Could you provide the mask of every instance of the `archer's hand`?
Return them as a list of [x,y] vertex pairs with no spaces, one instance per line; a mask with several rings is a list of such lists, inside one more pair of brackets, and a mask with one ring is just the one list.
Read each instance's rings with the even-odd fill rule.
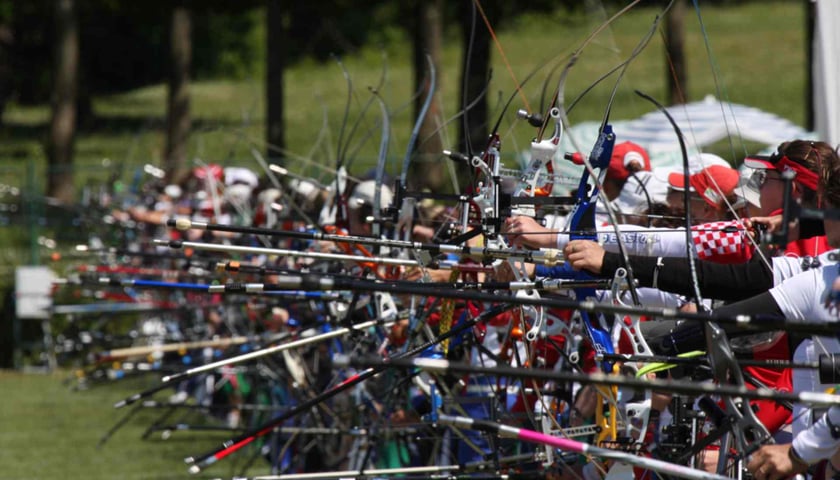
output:
[[760,225],[764,227],[768,233],[774,233],[780,230],[782,225],[782,215],[772,215],[774,216],[760,217],[752,217],[744,221],[746,227],[751,230],[753,230]]
[[805,473],[806,467],[799,465],[794,465],[789,456],[789,451],[792,444],[780,444],[776,445],[764,445],[751,455],[747,468],[752,473],[756,480],[779,480],[789,477],[798,473]]
[[[773,215],[775,216],[763,217],[752,217],[744,222],[747,228],[754,232],[756,231],[756,226],[761,225],[766,228],[766,232],[769,234],[773,234],[781,231],[783,227],[783,219],[782,215]],[[798,218],[793,218],[789,220],[788,229],[788,236],[786,241],[791,241],[799,238],[799,223]]]
[[601,273],[605,251],[602,246],[595,242],[587,240],[575,240],[568,243],[563,251],[565,258],[575,270],[585,270],[597,275]]
[[425,269],[415,266],[411,266],[406,268],[401,276],[403,280],[422,282],[420,281],[437,282],[449,282],[450,271],[441,269]]
[[556,248],[557,240],[557,236],[555,232],[539,224],[535,219],[525,216],[516,216],[505,219],[502,231],[507,237],[511,244],[515,246],[523,246],[531,248]]
[[[515,272],[509,261],[504,260],[494,265],[494,272],[492,276],[495,281],[502,282],[508,282],[517,281],[516,273]],[[535,265],[531,263],[524,263],[524,275],[529,279],[534,279]]]

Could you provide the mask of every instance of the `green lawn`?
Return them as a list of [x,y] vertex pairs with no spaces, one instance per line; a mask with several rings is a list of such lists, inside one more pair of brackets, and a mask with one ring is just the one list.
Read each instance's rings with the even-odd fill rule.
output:
[[[238,469],[249,456],[238,454],[196,476],[189,476],[183,458],[189,455],[199,455],[215,448],[231,434],[176,432],[167,440],[162,440],[159,432],[147,440],[140,440],[144,431],[160,414],[162,410],[145,409],[135,415],[101,447],[96,448],[100,438],[127,413],[131,407],[115,410],[113,403],[150,386],[155,377],[148,377],[143,381],[128,380],[81,391],[74,391],[62,381],[71,375],[65,371],[50,375],[18,373],[0,370],[0,480],[41,479],[45,480],[64,479],[104,480],[109,479],[167,479],[231,477],[239,473]],[[268,474],[268,464],[259,460],[246,475]]]

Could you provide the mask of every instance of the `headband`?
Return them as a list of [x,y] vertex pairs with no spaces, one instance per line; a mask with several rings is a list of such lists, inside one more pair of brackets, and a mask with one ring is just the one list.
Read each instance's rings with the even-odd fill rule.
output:
[[790,160],[787,156],[784,156],[773,164],[779,172],[793,171],[796,175],[794,180],[799,183],[809,188],[814,191],[817,191],[819,178],[818,174],[812,171],[803,165]]

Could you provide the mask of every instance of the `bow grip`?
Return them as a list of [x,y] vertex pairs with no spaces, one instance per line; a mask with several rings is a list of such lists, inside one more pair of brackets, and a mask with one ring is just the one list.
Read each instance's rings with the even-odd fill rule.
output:
[[589,161],[593,169],[604,169],[609,166],[616,138],[611,125],[606,124],[601,131],[590,155]]

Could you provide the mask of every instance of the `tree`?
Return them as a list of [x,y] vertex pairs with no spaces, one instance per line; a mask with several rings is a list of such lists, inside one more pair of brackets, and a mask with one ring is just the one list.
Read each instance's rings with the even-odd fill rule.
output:
[[415,18],[413,47],[414,53],[414,75],[415,91],[421,91],[414,104],[415,119],[419,116],[423,104],[428,96],[431,83],[427,59],[430,59],[435,68],[437,87],[428,110],[419,129],[418,140],[410,177],[420,183],[412,186],[418,189],[426,187],[436,191],[445,185],[444,168],[428,168],[429,163],[440,159],[443,148],[442,133],[438,127],[443,120],[441,116],[439,89],[442,83],[442,70],[441,66],[443,19],[443,0],[420,0],[415,3]]
[[55,31],[52,106],[52,115],[46,149],[48,158],[48,179],[47,194],[69,204],[74,200],[73,159],[76,124],[76,106],[79,72],[79,34],[74,0],[54,0],[54,27]]
[[190,10],[183,4],[178,4],[172,10],[171,16],[170,45],[170,72],[168,86],[167,121],[167,137],[164,164],[168,180],[176,183],[181,181],[188,173],[189,169],[187,163],[187,144],[191,126],[189,84],[192,52],[191,34],[192,26]]
[[[272,159],[278,156],[274,150],[276,148],[281,150],[285,148],[284,101],[284,79],[283,75],[286,61],[286,28],[284,24],[284,12],[280,0],[268,0],[267,25],[267,63],[266,74],[267,120],[266,137],[267,145],[266,158]],[[273,163],[279,163],[275,159]]]
[[[460,4],[465,8],[460,15],[463,39],[464,51],[461,75],[460,108],[470,107],[463,113],[459,134],[459,150],[470,155],[474,155],[485,149],[488,136],[488,104],[486,92],[490,75],[491,57],[491,36],[479,15],[475,2],[467,1]],[[491,25],[495,25],[501,14],[498,0],[484,3],[484,10]],[[461,164],[457,170],[462,188],[469,177],[469,166]]]
[[12,28],[11,22],[7,19],[0,18],[0,127],[3,123],[3,115],[6,104],[13,92],[13,74],[12,55],[14,43],[14,34]]
[[684,21],[686,8],[684,0],[676,0],[666,18],[666,65],[670,67],[666,72],[666,83],[668,87],[668,96],[671,105],[685,104],[687,100],[687,77],[684,47],[685,34]]

